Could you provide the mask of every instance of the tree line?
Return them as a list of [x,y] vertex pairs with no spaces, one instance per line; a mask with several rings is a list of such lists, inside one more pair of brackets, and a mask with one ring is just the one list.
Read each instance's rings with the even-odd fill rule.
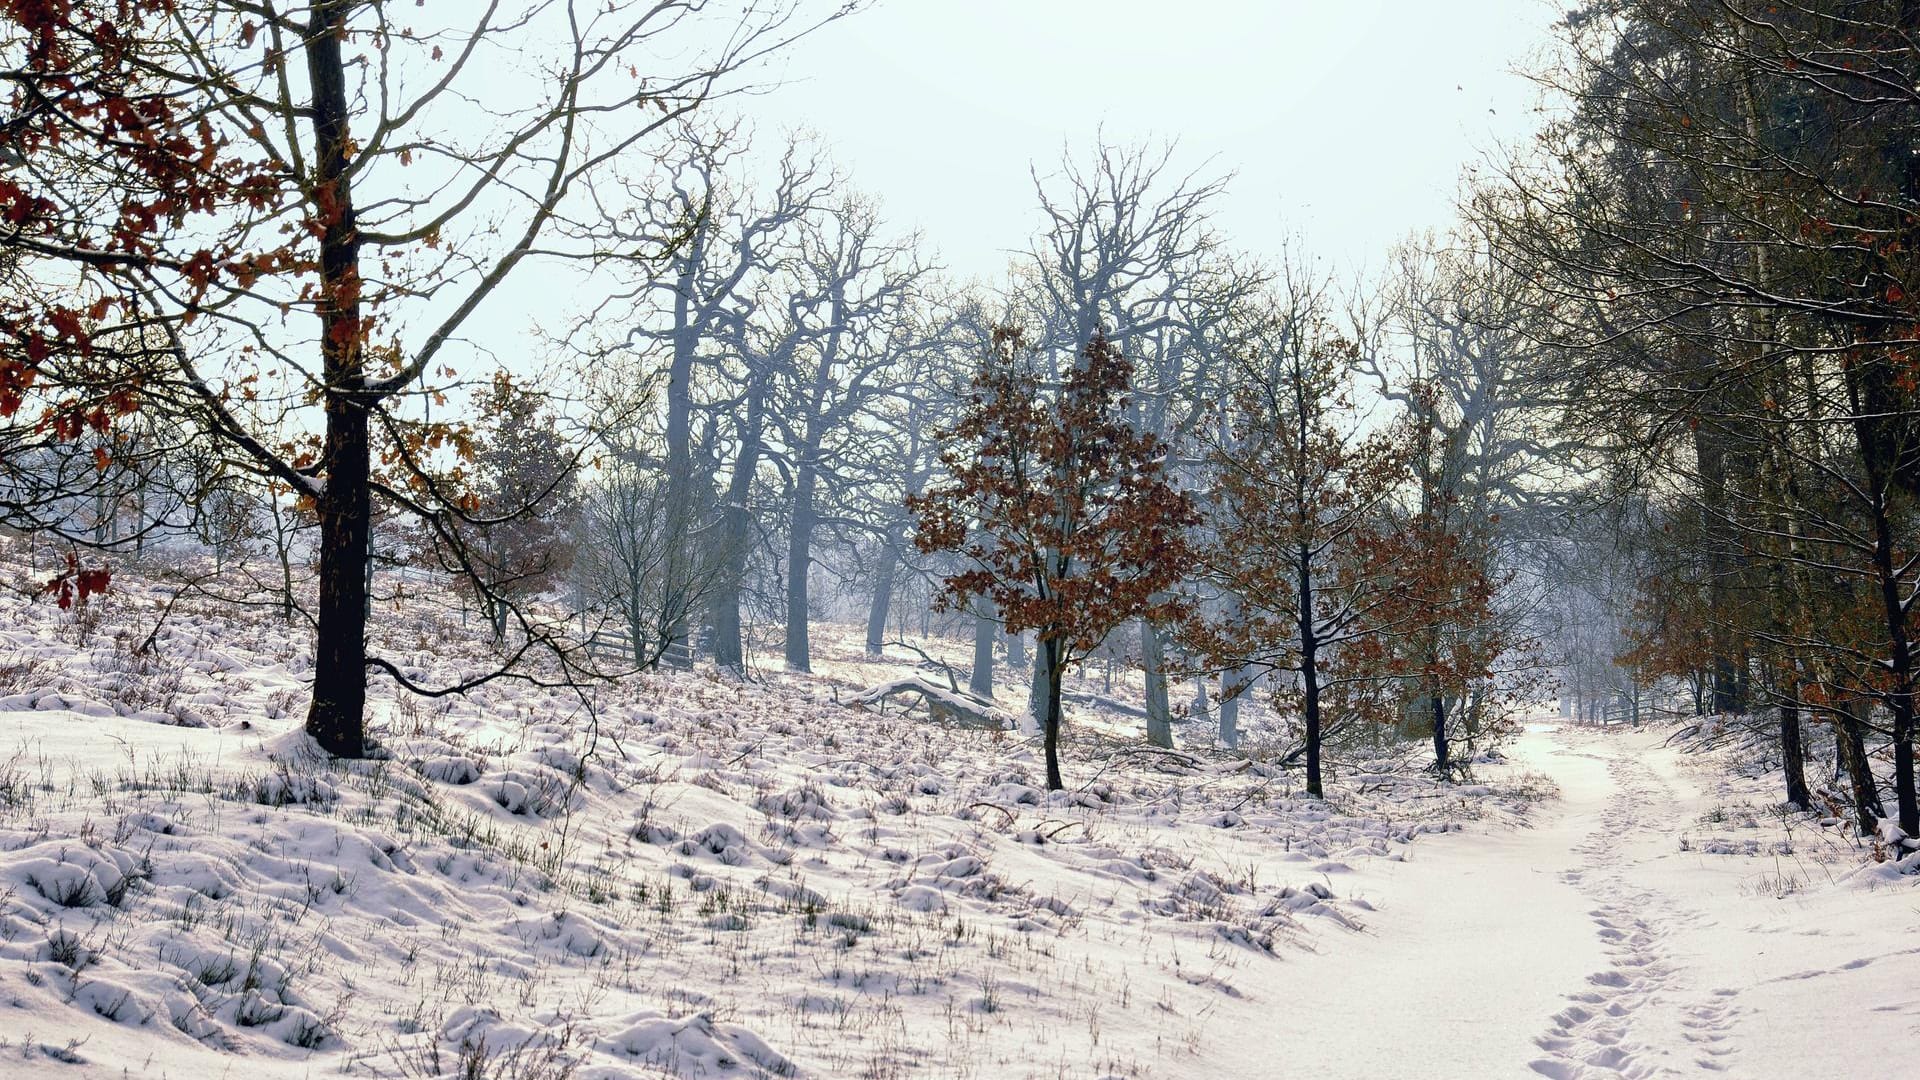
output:
[[1603,0],[1568,14],[1561,58],[1539,76],[1563,107],[1534,146],[1514,155],[1473,193],[1465,212],[1503,273],[1519,283],[1517,321],[1543,358],[1528,387],[1563,423],[1590,478],[1579,492],[1592,511],[1579,572],[1606,597],[1612,652],[1639,683],[1684,679],[1700,711],[1771,716],[1787,802],[1811,808],[1804,733],[1809,722],[1830,729],[1851,812],[1865,831],[1885,817],[1869,755],[1892,757],[1894,820],[1906,837],[1920,829],[1913,774],[1915,531],[1920,460],[1914,376],[1916,250],[1920,163],[1914,152],[1920,5],[1904,2],[1756,4],[1735,0]]
[[[1179,171],[1172,150],[1094,143],[1033,174],[1038,229],[999,281],[957,282],[806,140],[756,137],[726,111],[755,64],[849,7],[532,4],[436,16],[341,0],[287,12],[225,0],[8,6],[9,103],[0,173],[0,516],[8,526],[106,549],[192,532],[257,583],[228,595],[308,621],[317,642],[309,731],[330,753],[363,755],[368,676],[424,694],[457,693],[489,678],[592,679],[697,659],[746,675],[763,639],[797,672],[812,668],[811,625],[825,613],[864,615],[868,650],[883,651],[907,612],[974,639],[969,691],[1034,715],[1056,788],[1066,673],[1122,651],[1142,670],[1145,738],[1167,747],[1182,713],[1231,748],[1249,695],[1271,704],[1295,737],[1278,752],[1320,793],[1329,745],[1356,738],[1420,739],[1440,776],[1456,776],[1554,675],[1587,708],[1617,698],[1634,719],[1690,696],[1694,711],[1771,715],[1789,801],[1810,805],[1805,724],[1830,726],[1861,828],[1884,818],[1870,762],[1892,755],[1897,825],[1913,836],[1912,505],[1917,479],[1912,371],[1912,5],[1592,2],[1566,17],[1559,63],[1538,73],[1554,110],[1541,136],[1466,185],[1453,229],[1406,242],[1370,280],[1340,283],[1297,250],[1262,259],[1236,249],[1215,222],[1224,180]],[[484,617],[501,662],[464,682],[427,686],[367,646],[385,564],[450,574]],[[541,334],[541,356],[500,364],[468,336],[536,273],[582,302]],[[624,644],[617,663],[587,647],[611,635]]]

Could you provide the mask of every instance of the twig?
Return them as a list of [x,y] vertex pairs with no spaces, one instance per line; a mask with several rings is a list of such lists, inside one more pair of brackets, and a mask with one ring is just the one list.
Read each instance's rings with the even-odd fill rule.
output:
[[1677,730],[1668,736],[1662,743],[1663,748],[1670,747],[1676,739],[1685,739],[1690,738],[1700,731],[1701,724],[1695,723]]
[[[1072,827],[1077,826],[1086,827],[1086,823],[1082,821],[1069,821],[1059,825],[1053,829],[1042,834],[1047,840],[1051,841],[1061,832]],[[1036,826],[1036,833],[1041,826]]]
[[1110,755],[1109,760],[1136,755],[1158,755],[1177,759],[1188,768],[1199,768],[1203,763],[1200,759],[1189,754],[1168,748],[1150,746],[1123,747]]
[[216,571],[210,571],[190,580],[172,593],[167,600],[159,617],[146,637],[134,651],[135,655],[147,655],[156,645],[158,635],[171,615],[177,603],[186,593],[197,589],[202,582],[216,575]]
[[937,666],[947,678],[950,690],[955,693],[960,693],[956,677],[951,665],[933,657],[922,649],[898,638],[886,644],[893,644],[909,650],[917,654],[929,664]]
[[1006,827],[1012,827],[1017,820],[1016,814],[997,804],[984,801],[977,801],[969,804],[968,809],[982,807],[998,811],[1006,816]]

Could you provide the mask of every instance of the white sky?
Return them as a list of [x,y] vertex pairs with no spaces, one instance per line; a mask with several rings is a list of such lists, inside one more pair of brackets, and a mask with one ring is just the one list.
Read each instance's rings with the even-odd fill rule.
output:
[[773,70],[787,81],[763,96],[731,103],[750,117],[768,149],[786,128],[803,127],[816,133],[857,187],[878,198],[895,229],[922,228],[944,265],[962,276],[998,277],[1009,249],[1023,248],[1039,222],[1027,166],[1050,172],[1065,146],[1085,152],[1101,129],[1112,143],[1176,141],[1176,170],[1235,175],[1216,219],[1236,249],[1275,257],[1291,236],[1303,237],[1307,251],[1344,269],[1381,265],[1387,248],[1411,232],[1447,225],[1460,171],[1493,147],[1532,131],[1534,88],[1512,70],[1548,44],[1558,8],[1538,0],[882,0],[875,7],[832,25],[796,46]]

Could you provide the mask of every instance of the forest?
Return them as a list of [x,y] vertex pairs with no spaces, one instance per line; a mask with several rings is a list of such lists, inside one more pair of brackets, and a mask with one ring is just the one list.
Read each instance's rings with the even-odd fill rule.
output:
[[[911,1076],[1900,1076],[1900,1051],[1867,1037],[1920,1014],[1906,978],[1920,842],[1914,755],[1920,541],[1920,5],[1908,0],[1588,0],[1556,15],[1521,70],[1537,100],[1531,136],[1474,152],[1443,220],[1343,263],[1313,250],[1309,221],[1278,251],[1235,235],[1236,147],[1087,126],[1046,159],[988,161],[1026,179],[1023,241],[988,273],[949,268],[940,235],[894,217],[818,133],[755,123],[786,65],[890,5],[804,1],[3,0],[0,13],[0,1077],[241,1068],[401,1077]],[[1440,970],[1488,1012],[1437,1011],[1403,975]],[[1380,1045],[1362,1012],[1386,1007],[1407,1029]]]

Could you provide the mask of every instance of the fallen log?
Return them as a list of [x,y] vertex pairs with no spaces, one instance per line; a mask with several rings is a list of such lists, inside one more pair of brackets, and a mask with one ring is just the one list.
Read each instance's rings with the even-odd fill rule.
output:
[[931,719],[960,726],[988,730],[1004,730],[1013,726],[1011,717],[988,701],[962,691],[946,689],[919,676],[911,676],[875,685],[852,700],[855,705],[875,705],[886,701],[914,697],[927,708]]

